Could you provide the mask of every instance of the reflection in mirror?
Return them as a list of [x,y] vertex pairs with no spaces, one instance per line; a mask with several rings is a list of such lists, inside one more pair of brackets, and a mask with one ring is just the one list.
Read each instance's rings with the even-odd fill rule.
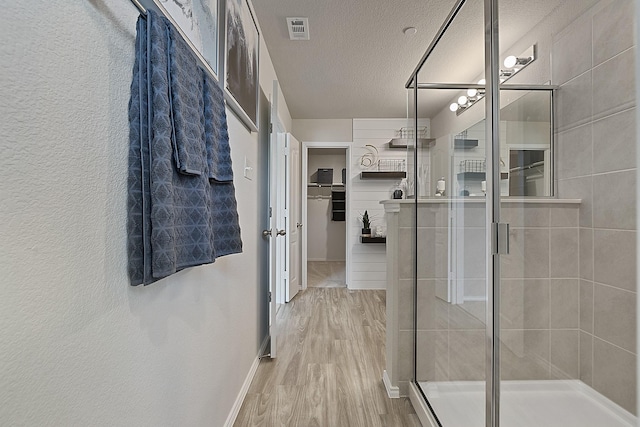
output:
[[[516,98],[508,95],[521,95],[513,92],[509,94],[503,94],[503,99],[510,102],[501,109],[500,134],[500,162],[501,196],[539,197],[552,195],[551,159],[552,145],[552,100],[551,91],[532,91]],[[484,119],[453,137],[452,166],[454,187],[454,196],[485,196],[486,188],[485,142],[486,144],[485,123]]]

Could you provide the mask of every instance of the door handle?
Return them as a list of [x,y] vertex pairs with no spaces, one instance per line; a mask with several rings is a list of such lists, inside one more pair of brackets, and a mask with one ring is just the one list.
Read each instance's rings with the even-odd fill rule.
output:
[[296,223],[296,227],[298,228],[302,228],[303,224],[301,223]]
[[266,229],[262,231],[262,236],[264,237],[268,237],[272,236],[272,230],[270,229]]
[[285,236],[286,234],[286,230],[282,229],[282,230],[277,231],[277,236]]

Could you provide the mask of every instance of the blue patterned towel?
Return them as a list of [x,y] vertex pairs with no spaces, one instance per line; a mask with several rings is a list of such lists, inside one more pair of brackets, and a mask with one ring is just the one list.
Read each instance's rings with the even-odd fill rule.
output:
[[222,256],[242,252],[242,245],[233,180],[233,175],[227,123],[222,90],[206,73],[202,72],[204,83],[205,138],[206,142],[208,167],[208,175],[211,179],[212,200],[214,205],[214,211],[212,217],[212,224],[216,256]]
[[[137,26],[136,54],[129,109],[130,130],[128,220],[129,244],[129,272],[132,285],[148,284],[188,267],[212,262],[219,256],[241,252],[240,233],[232,174],[224,105],[222,104],[222,116],[206,119],[204,80],[193,55],[184,41],[167,20],[150,11],[146,18],[140,17]],[[204,135],[207,119],[220,128],[209,132],[227,135],[222,154],[217,153],[218,138],[211,148]],[[210,169],[217,168],[217,162],[228,157],[221,169],[230,172],[222,184],[212,180]]]
[[206,156],[204,141],[204,118],[203,81],[201,77],[201,71],[191,49],[184,41],[182,37],[173,27],[169,25],[169,47],[168,54],[170,87],[169,94],[173,132],[174,154],[176,166],[181,173],[199,175],[205,172]]

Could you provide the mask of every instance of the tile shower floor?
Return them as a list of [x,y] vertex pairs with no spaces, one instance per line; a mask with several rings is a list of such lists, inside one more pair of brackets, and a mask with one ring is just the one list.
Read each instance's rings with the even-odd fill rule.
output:
[[[503,382],[501,392],[501,427],[620,427],[635,426],[637,421],[636,417],[583,383],[577,380],[559,381],[513,381]],[[443,427],[484,427],[484,382],[420,382],[419,384],[437,415]]]
[[307,286],[312,287],[323,287],[327,288],[342,287],[346,287],[346,278],[345,261],[308,261],[307,268]]

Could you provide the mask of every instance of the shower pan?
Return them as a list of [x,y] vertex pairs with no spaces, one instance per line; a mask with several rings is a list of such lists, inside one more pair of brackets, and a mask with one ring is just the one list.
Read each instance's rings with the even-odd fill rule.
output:
[[[632,103],[602,108],[595,94],[590,110],[575,112],[581,92],[598,93],[599,82],[613,78],[597,69],[627,53],[623,45],[601,64],[587,63],[584,69],[574,69],[578,53],[595,59],[605,49],[595,37],[581,37],[586,27],[607,37],[605,30],[632,18],[633,1],[622,1],[632,12],[625,18],[611,1],[544,1],[534,7],[527,3],[492,0],[458,0],[407,83],[409,128],[429,120],[429,136],[436,144],[408,143],[408,176],[411,200],[385,202],[388,225],[387,249],[400,255],[389,261],[387,368],[384,380],[389,392],[408,393],[424,425],[449,427],[500,426],[636,426],[636,368],[635,193],[613,206],[608,203],[617,196],[601,196],[614,178],[635,183],[636,164],[621,168],[615,162],[628,163],[623,150],[606,153],[607,165],[600,164],[594,151],[601,146],[594,136],[608,119],[620,126],[609,126],[609,138],[620,141],[625,135],[616,135],[633,120]],[[617,72],[617,78],[634,81],[633,70]],[[522,57],[533,46],[536,55]]]

